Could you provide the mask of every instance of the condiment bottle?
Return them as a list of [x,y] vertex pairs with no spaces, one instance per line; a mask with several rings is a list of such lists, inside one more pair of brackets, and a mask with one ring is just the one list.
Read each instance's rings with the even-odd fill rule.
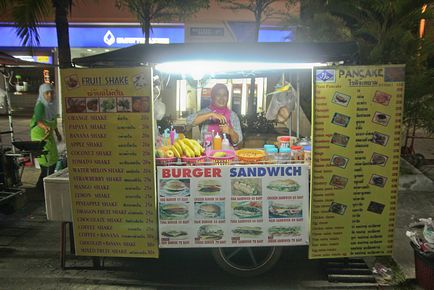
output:
[[205,149],[205,151],[207,154],[212,150],[213,146],[213,136],[211,132],[205,132],[203,135],[203,146]]
[[230,150],[232,149],[229,141],[227,138],[226,134],[224,133],[223,132],[223,137],[224,137],[222,141],[222,150]]
[[291,151],[292,159],[298,161],[305,159],[303,157],[303,155],[302,146],[291,146]]
[[214,137],[213,142],[213,150],[222,150],[222,139],[219,134],[218,131],[217,133]]

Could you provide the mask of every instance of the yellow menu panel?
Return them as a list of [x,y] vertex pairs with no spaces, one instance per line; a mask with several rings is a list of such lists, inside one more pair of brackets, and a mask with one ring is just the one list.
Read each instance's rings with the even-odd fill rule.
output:
[[323,68],[315,70],[315,94],[313,108],[313,150],[311,184],[311,232],[309,254],[310,258],[321,258],[363,256],[390,255],[392,251],[399,169],[401,120],[403,107],[403,102],[405,71],[403,65],[383,65],[381,66],[356,66]]
[[75,244],[77,255],[90,256],[144,257],[158,257],[158,242],[155,195],[155,171],[153,147],[152,69],[142,67],[123,69],[66,69],[61,71],[63,115],[67,149]]

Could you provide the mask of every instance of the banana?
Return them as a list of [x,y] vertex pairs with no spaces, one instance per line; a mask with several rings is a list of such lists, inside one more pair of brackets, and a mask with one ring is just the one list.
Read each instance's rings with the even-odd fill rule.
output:
[[190,148],[182,141],[184,140],[178,140],[178,143],[181,148],[182,148],[182,152],[183,152],[182,154],[188,157],[192,157],[190,156],[188,156],[187,150]]
[[204,153],[205,149],[195,140],[194,139],[190,139],[190,143],[191,142],[200,150],[201,154]]
[[175,157],[180,158],[181,158],[181,155],[175,146],[172,146],[171,150],[172,150],[175,156]]
[[186,153],[187,157],[195,157],[195,153],[188,147],[184,148],[186,149]]
[[191,142],[192,140],[186,138],[182,140],[184,141],[183,142],[193,151],[195,156],[197,157],[201,156],[201,152],[199,148],[197,148],[197,146],[192,142]]
[[182,154],[183,156],[183,150],[179,143],[181,141],[177,140],[174,144],[173,146],[174,146],[181,156]]

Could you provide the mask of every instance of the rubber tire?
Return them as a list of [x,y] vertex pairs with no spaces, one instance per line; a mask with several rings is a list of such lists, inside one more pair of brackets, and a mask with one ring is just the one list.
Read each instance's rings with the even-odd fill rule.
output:
[[[279,260],[282,255],[283,249],[282,247],[241,247],[243,248],[235,247],[228,247],[226,248],[215,248],[211,249],[213,257],[218,265],[225,271],[233,275],[243,277],[251,277],[260,275],[265,273],[273,268]],[[264,254],[260,262],[256,266],[252,265],[244,265],[238,264],[234,261],[229,260],[228,254],[236,252],[245,256],[256,253],[261,250],[261,254]]]

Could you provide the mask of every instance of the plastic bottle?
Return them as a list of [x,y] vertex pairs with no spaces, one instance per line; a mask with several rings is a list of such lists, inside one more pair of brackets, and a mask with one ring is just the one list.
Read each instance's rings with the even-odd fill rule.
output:
[[173,145],[175,140],[175,136],[176,132],[173,128],[173,126],[171,126],[170,133],[170,144],[168,145]]
[[223,132],[222,148],[222,150],[231,150],[232,148],[228,139],[227,138],[226,134],[224,133]]
[[213,136],[211,132],[205,132],[203,135],[202,139],[203,141],[203,146],[205,149],[206,154],[207,154],[212,150],[213,146]]
[[311,146],[304,146],[304,163],[310,165],[311,163]]
[[218,131],[217,133],[214,137],[213,142],[213,150],[222,150],[222,139],[219,134]]

